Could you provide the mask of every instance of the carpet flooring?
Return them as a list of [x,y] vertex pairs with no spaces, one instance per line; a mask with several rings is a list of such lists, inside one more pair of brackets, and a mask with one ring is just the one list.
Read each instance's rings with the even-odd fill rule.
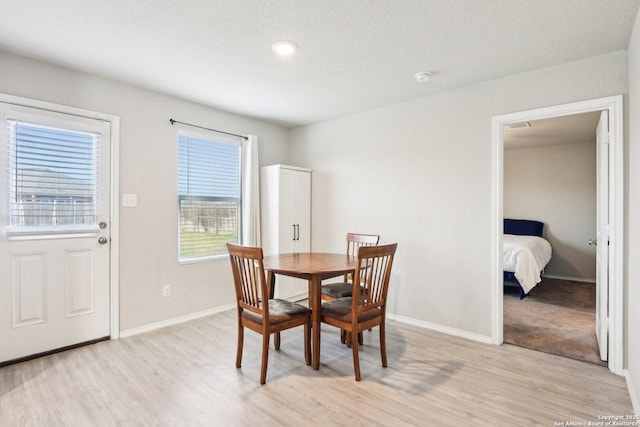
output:
[[606,363],[600,360],[595,331],[595,284],[565,280],[544,278],[523,300],[519,300],[519,290],[515,288],[505,287],[504,298],[504,342],[522,347],[570,358],[606,367]]

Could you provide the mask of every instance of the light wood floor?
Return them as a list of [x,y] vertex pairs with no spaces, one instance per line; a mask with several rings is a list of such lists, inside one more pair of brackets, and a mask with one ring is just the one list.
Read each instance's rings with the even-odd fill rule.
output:
[[387,325],[388,368],[381,368],[377,329],[365,333],[365,344],[360,352],[363,381],[354,382],[351,351],[339,343],[336,329],[323,326],[321,367],[317,372],[304,363],[301,328],[283,332],[281,351],[271,350],[266,386],[259,386],[260,352],[259,335],[246,331],[243,368],[235,369],[235,310],[201,319],[124,339],[109,341],[19,364],[0,368],[0,426],[239,426],[374,425],[459,426],[553,426],[555,421],[598,421],[598,415],[632,414],[632,407],[624,379],[610,373],[606,368],[508,345],[494,346],[474,342],[391,321]]

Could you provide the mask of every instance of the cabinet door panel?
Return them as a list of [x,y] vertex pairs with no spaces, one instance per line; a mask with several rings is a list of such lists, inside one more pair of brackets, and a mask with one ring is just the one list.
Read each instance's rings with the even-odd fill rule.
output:
[[296,206],[296,171],[283,169],[280,174],[280,226],[281,253],[296,252],[295,239],[296,236],[295,223],[297,217]]
[[310,209],[310,195],[311,185],[309,173],[298,173],[294,179],[294,208],[295,216],[294,221],[297,228],[297,239],[295,242],[297,252],[306,252],[310,251],[310,236],[311,232],[310,228],[311,224],[310,219],[311,214]]

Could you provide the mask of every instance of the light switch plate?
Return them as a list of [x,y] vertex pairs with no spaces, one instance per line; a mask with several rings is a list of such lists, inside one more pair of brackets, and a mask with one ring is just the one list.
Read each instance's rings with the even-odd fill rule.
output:
[[137,207],[137,194],[123,194],[122,197],[122,206],[125,207]]

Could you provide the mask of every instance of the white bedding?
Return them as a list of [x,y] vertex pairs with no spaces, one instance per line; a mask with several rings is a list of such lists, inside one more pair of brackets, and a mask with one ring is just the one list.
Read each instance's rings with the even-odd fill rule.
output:
[[503,234],[503,242],[504,262],[503,267],[504,271],[513,272],[526,294],[537,285],[541,280],[540,273],[551,259],[552,250],[550,243],[541,237]]

